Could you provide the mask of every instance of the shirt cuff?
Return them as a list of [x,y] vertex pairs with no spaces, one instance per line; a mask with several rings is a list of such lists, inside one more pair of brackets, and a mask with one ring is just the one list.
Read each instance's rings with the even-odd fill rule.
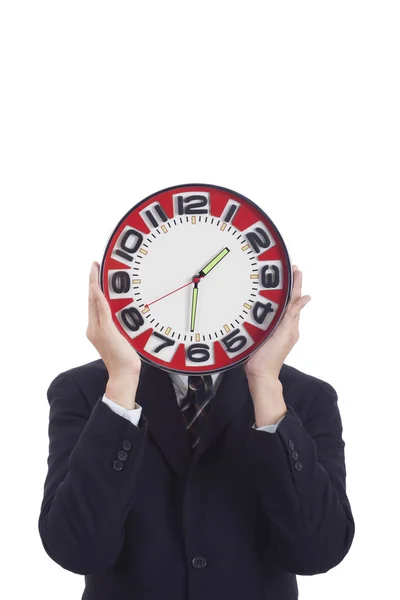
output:
[[102,398],[102,401],[109,406],[111,410],[119,415],[124,418],[130,421],[133,425],[138,426],[139,421],[141,416],[142,407],[135,402],[135,409],[127,409],[123,407],[117,403],[111,400],[104,394]]
[[252,427],[258,431],[263,431],[271,433],[275,433],[279,425],[286,415],[282,415],[284,416],[280,418],[276,424],[268,425],[260,427],[256,427],[256,426],[255,422]]

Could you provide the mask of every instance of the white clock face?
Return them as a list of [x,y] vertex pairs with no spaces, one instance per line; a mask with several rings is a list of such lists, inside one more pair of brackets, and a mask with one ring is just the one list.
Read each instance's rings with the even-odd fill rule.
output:
[[[102,266],[102,275],[107,284],[104,288],[117,326],[144,359],[170,370],[191,373],[201,373],[224,370],[246,359],[276,326],[277,318],[287,302],[288,282],[285,273],[289,266],[288,257],[278,232],[262,211],[249,201],[229,190],[202,185],[198,186],[182,186],[161,192],[138,204],[121,222],[109,240]],[[244,207],[252,212],[251,218],[245,214]],[[240,227],[246,218],[250,223],[245,227]]]

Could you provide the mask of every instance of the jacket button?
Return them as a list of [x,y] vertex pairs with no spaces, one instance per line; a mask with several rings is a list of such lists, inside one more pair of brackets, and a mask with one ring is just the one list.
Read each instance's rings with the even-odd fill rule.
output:
[[206,558],[199,556],[192,558],[192,566],[196,569],[203,569],[207,565],[207,561]]
[[132,445],[130,441],[128,440],[124,440],[122,444],[122,446],[125,451],[129,451],[131,449]]
[[302,467],[302,463],[299,461],[297,461],[294,466],[295,466],[296,470],[301,471]]
[[291,455],[294,460],[297,461],[299,456],[297,452],[298,451],[293,450]]
[[122,451],[119,451],[117,456],[120,461],[125,461],[127,458],[128,454],[124,450],[120,450]]
[[122,470],[123,466],[123,463],[121,461],[117,460],[113,462],[113,468],[118,471]]
[[295,448],[293,441],[291,440],[289,440],[288,443],[290,449],[293,450],[294,450],[294,446]]

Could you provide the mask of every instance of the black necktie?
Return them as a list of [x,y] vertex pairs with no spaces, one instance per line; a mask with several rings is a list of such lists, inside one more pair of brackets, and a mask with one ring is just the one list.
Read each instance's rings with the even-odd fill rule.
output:
[[181,410],[186,428],[191,436],[192,444],[192,450],[196,447],[200,439],[200,433],[205,421],[211,405],[210,400],[214,393],[213,384],[211,375],[205,375],[201,376],[197,375],[188,375],[188,392],[181,406]]

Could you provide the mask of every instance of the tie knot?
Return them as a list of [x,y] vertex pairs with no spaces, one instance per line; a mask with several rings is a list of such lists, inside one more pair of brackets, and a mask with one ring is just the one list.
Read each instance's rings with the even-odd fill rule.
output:
[[202,376],[198,375],[189,375],[188,378],[188,387],[190,390],[197,391],[204,390],[205,386],[204,380]]

